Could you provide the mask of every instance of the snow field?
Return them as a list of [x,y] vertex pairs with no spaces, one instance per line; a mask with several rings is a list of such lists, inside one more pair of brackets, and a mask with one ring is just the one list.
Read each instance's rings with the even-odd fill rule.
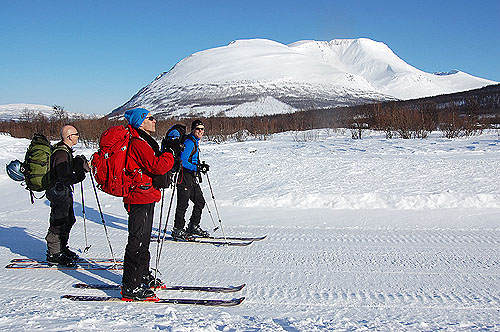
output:
[[[168,284],[199,285],[247,285],[241,292],[233,294],[203,294],[183,292],[160,292],[161,297],[246,298],[242,305],[232,308],[205,308],[151,304],[99,303],[76,303],[59,299],[64,294],[118,295],[117,291],[81,290],[72,288],[73,283],[120,283],[120,271],[0,270],[0,330],[11,331],[280,331],[389,331],[495,331],[500,329],[500,221],[500,200],[497,182],[499,138],[495,132],[468,139],[446,140],[435,135],[425,140],[386,140],[375,133],[359,142],[347,139],[348,133],[320,131],[313,140],[298,142],[291,133],[278,134],[270,140],[220,144],[201,143],[202,157],[211,166],[210,177],[226,235],[254,236],[268,234],[266,239],[246,247],[223,247],[186,243],[165,242],[160,261],[161,278]],[[49,208],[45,199],[30,205],[28,193],[3,172],[0,177],[0,262],[4,267],[13,257],[43,258]],[[126,244],[127,217],[120,199],[100,193],[100,199],[114,252],[121,259]],[[84,181],[88,238],[92,247],[86,257],[111,257],[90,181]],[[0,136],[0,160],[5,164],[13,158],[22,159],[29,141]],[[71,234],[70,245],[76,250],[85,248],[80,189],[75,190],[75,211],[78,220]],[[202,187],[215,220],[215,210],[205,180]],[[214,227],[206,209],[201,223],[207,230]],[[152,241],[151,250],[153,267],[157,243]],[[78,147],[76,153],[90,156],[91,151]],[[155,230],[158,225],[159,203],[156,208]]]

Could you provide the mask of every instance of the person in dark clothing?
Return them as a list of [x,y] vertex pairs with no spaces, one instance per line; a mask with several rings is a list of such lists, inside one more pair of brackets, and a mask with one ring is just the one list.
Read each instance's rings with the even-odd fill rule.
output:
[[[208,165],[199,161],[199,142],[203,136],[205,127],[201,120],[194,120],[191,125],[191,133],[187,135],[184,143],[185,147],[180,155],[182,166],[180,175],[180,181],[177,185],[177,203],[175,215],[174,224],[171,235],[176,240],[187,240],[194,236],[199,236],[204,237],[209,236],[209,233],[200,227],[202,211],[205,205],[205,200],[198,181],[199,172],[206,173],[209,169]],[[188,207],[189,200],[191,200],[194,204],[188,227],[184,230],[185,220],[185,214]]]
[[70,125],[65,125],[61,130],[61,141],[56,144],[52,149],[50,160],[50,172],[51,186],[46,192],[46,196],[50,203],[51,210],[49,220],[49,227],[48,232],[45,238],[47,243],[47,260],[51,265],[56,264],[64,266],[74,266],[78,256],[75,252],[71,251],[68,246],[69,236],[72,227],[76,221],[73,208],[73,185],[82,181],[85,179],[85,173],[90,171],[90,167],[87,160],[84,156],[79,156],[73,157],[73,152],[72,147],[78,143],[79,134],[75,127]]
[[153,177],[166,174],[173,167],[174,159],[172,153],[166,152],[161,154],[158,143],[151,136],[156,130],[156,120],[145,108],[136,108],[126,111],[124,116],[128,120],[131,137],[128,147],[126,166],[126,172],[131,175],[132,183],[129,195],[123,199],[124,205],[128,213],[128,240],[125,251],[122,284],[122,300],[143,300],[154,301],[157,297],[151,288],[161,287],[162,281],[154,277],[149,269],[150,263],[150,255],[149,248],[151,236],[155,203],[161,199],[161,192],[153,186]]

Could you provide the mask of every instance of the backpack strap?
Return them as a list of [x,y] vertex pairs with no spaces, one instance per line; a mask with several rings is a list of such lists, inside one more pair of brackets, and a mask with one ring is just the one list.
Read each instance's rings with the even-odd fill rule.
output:
[[68,147],[64,144],[62,145],[58,145],[56,144],[51,147],[51,157],[55,152],[60,151],[64,151],[68,154],[69,158],[70,167],[72,168],[73,164],[73,157],[71,152]]
[[[54,144],[56,145],[51,146],[51,159],[53,155],[53,154],[58,151],[63,151],[67,153],[68,155],[69,166],[72,172],[73,170],[73,156],[71,152],[66,144],[61,144],[63,145]],[[53,184],[53,180],[51,179],[52,175],[52,160],[50,160],[49,163],[49,180],[51,184],[50,186],[54,185]],[[70,186],[71,188],[73,192],[73,185]]]
[[185,138],[185,140],[188,139],[192,141],[194,145],[194,147],[188,159],[189,162],[192,163],[192,158],[194,155],[198,150],[198,146],[196,140],[191,135],[187,135]]
[[[128,175],[133,181],[136,173],[141,173],[142,175],[142,170],[139,168],[133,169],[132,173],[128,174],[127,169],[127,163],[129,158],[130,144],[135,138],[135,140],[144,141],[141,137],[136,137],[138,136],[131,135],[127,147],[125,157],[124,170],[123,170],[127,177]],[[132,181],[131,186],[131,192],[136,186],[137,182]]]

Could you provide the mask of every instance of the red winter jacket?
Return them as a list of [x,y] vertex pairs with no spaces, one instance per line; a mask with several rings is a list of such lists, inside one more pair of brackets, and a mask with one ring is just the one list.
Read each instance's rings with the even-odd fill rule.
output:
[[129,126],[132,135],[128,147],[128,152],[126,164],[126,169],[132,176],[132,187],[129,195],[123,198],[124,204],[146,204],[160,201],[161,197],[161,192],[152,186],[152,180],[151,175],[162,175],[168,172],[173,167],[174,159],[171,153],[164,153],[158,157],[156,157],[152,148],[145,140],[141,138],[136,130]]

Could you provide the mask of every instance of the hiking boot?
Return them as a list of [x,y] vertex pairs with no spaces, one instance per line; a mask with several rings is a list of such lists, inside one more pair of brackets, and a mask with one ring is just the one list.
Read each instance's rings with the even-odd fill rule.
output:
[[201,229],[199,225],[196,225],[194,226],[190,224],[188,228],[187,228],[185,232],[189,235],[195,235],[201,237],[209,237],[209,233],[206,231],[202,229]]
[[78,254],[70,250],[68,246],[61,248],[61,253],[63,254],[74,261],[77,261],[79,258]]
[[158,300],[158,299],[155,293],[149,288],[143,287],[142,285],[133,289],[125,287],[122,287],[122,292],[121,290],[122,297],[122,301],[153,301]]
[[160,288],[165,285],[164,284],[157,276],[155,280],[155,278],[152,272],[150,270],[149,274],[142,277],[142,284],[149,288]]
[[46,257],[47,263],[51,266],[57,265],[65,267],[73,267],[76,265],[74,261],[65,255],[61,252],[60,252],[56,254],[49,254],[47,253]]
[[179,241],[189,241],[191,238],[184,230],[180,229],[178,229],[174,227],[172,230],[171,235],[174,240]]

